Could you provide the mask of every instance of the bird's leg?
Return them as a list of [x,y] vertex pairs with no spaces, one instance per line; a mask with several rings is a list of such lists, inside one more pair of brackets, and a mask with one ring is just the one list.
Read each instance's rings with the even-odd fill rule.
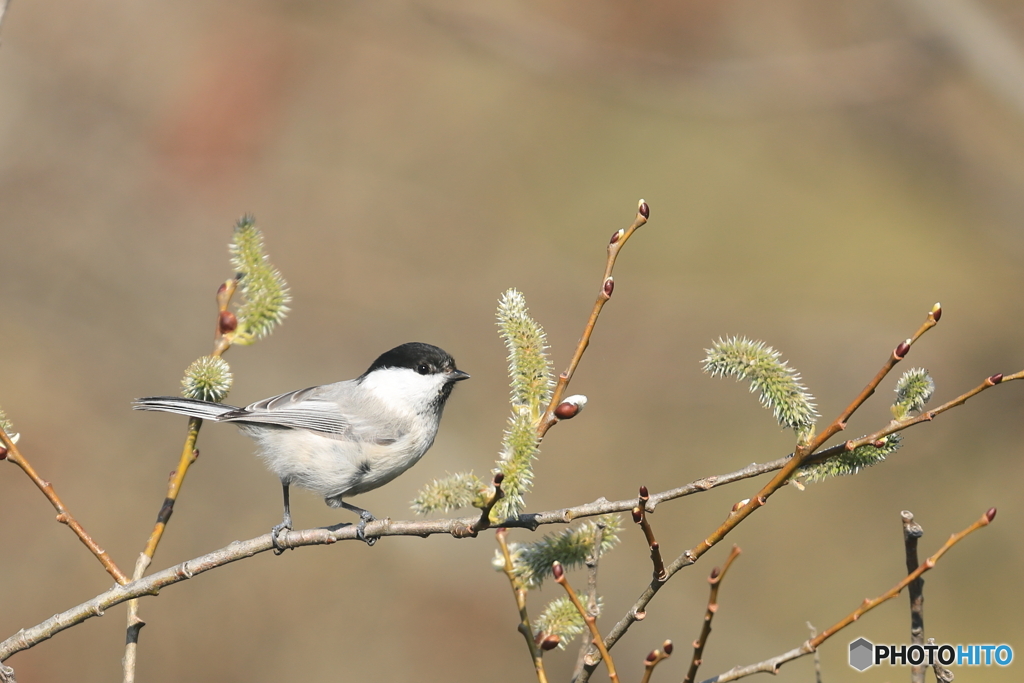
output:
[[283,531],[290,531],[292,527],[292,521],[290,511],[289,482],[282,480],[283,500],[284,511],[283,518],[281,523],[273,527],[272,532],[272,540],[274,547],[274,551],[277,556],[281,554],[287,549],[279,544],[278,535]]
[[377,537],[369,538],[365,537],[365,527],[368,522],[375,521],[376,518],[368,511],[362,508],[343,502],[339,497],[338,501],[342,507],[360,515],[360,521],[356,531],[357,537],[365,542],[370,546],[374,545],[377,541]]

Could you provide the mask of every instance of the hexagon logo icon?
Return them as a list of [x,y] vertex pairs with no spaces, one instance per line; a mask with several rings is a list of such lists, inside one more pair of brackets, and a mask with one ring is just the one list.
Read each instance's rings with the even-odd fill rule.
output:
[[864,638],[859,638],[849,644],[849,662],[850,666],[857,670],[862,672],[873,665],[873,653],[874,647],[872,643]]

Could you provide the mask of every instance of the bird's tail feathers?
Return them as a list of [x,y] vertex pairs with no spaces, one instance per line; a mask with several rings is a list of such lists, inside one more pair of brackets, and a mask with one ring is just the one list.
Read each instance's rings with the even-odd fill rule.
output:
[[180,414],[192,417],[216,421],[225,414],[239,409],[233,406],[194,399],[170,396],[138,398],[132,404],[133,410],[159,411]]

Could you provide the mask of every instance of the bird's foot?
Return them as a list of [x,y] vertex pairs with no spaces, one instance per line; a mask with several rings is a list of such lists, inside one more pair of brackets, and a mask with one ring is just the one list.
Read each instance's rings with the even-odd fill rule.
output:
[[291,526],[290,522],[283,522],[273,527],[271,532],[275,555],[280,555],[289,548],[280,544],[279,536],[283,532],[287,532],[291,530]]
[[368,522],[376,521],[376,519],[370,512],[363,510],[360,514],[360,521],[357,527],[356,533],[358,539],[364,541],[369,546],[373,546],[378,539],[377,537],[367,538],[365,534],[365,528]]

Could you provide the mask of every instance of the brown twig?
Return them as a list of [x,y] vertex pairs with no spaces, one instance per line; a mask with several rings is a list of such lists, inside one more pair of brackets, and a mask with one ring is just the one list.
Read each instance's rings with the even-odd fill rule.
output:
[[507,529],[499,528],[496,532],[496,537],[504,559],[503,569],[510,582],[521,619],[518,629],[526,640],[539,682],[546,683],[547,680],[542,658],[543,652],[534,635],[527,611],[526,600],[526,590],[515,574],[513,564],[507,543]]
[[0,429],[0,439],[6,452],[5,459],[18,466],[33,482],[57,511],[56,520],[69,527],[89,550],[99,561],[107,572],[121,585],[128,583],[128,578],[118,567],[106,551],[101,548],[69,511],[50,483],[39,476],[31,464],[20,451],[15,443],[4,430]]
[[641,486],[639,490],[638,502],[632,511],[633,522],[641,526],[650,550],[650,554],[653,567],[653,580],[660,582],[666,581],[667,576],[659,545],[654,536],[653,530],[647,518],[646,507],[650,497],[646,486]]
[[542,440],[546,432],[560,420],[555,414],[555,408],[561,403],[566,390],[589,344],[593,331],[604,305],[611,297],[614,287],[612,272],[619,252],[633,233],[647,222],[650,212],[647,202],[640,199],[636,216],[632,224],[628,228],[615,231],[608,245],[606,264],[600,290],[587,323],[568,367],[559,377],[549,402],[538,424],[538,438]]
[[858,619],[864,614],[880,604],[895,597],[908,585],[934,566],[945,553],[963,538],[980,528],[988,525],[995,518],[996,508],[991,508],[978,520],[962,531],[952,535],[940,549],[890,590],[874,599],[867,599],[856,609],[833,626],[805,642],[801,646],[790,651],[756,664],[736,668],[707,680],[703,683],[725,683],[757,673],[767,673],[776,674],[781,666],[788,662],[814,652],[824,641]]
[[[174,510],[175,504],[188,471],[199,455],[196,445],[199,431],[203,421],[197,418],[189,417],[186,436],[177,467],[170,475],[167,492],[148,540],[135,566],[133,581],[142,578],[151,563]],[[228,280],[219,287],[216,297],[218,309],[213,356],[219,357],[230,348],[234,333],[237,328],[237,316],[227,309],[239,283],[238,277]],[[124,683],[134,683],[135,671],[139,633],[145,623],[139,616],[138,599],[129,601],[128,609],[125,654],[122,661]]]
[[501,487],[504,477],[503,472],[496,472],[493,477],[492,484],[493,491],[481,509],[481,513],[479,518],[476,523],[469,527],[469,532],[465,535],[475,537],[479,532],[487,529],[490,525],[490,514],[495,504],[504,497],[504,493]]
[[655,649],[646,657],[644,662],[645,670],[642,678],[641,683],[649,683],[653,671],[657,664],[671,656],[673,649],[673,644],[669,639],[663,643],[662,650]]
[[711,631],[712,620],[718,609],[717,597],[720,585],[725,575],[732,563],[741,552],[740,548],[734,545],[722,568],[715,567],[710,574],[708,581],[711,587],[708,603],[700,635],[693,643],[694,651],[689,670],[683,683],[692,683],[696,678],[697,671],[702,663],[703,651]]
[[[910,603],[911,621],[911,644],[924,645],[923,599],[923,589],[924,581],[920,577],[908,584],[908,594]],[[918,555],[918,540],[923,534],[923,529],[914,519],[912,512],[905,510],[901,512],[907,571],[912,572],[919,566]],[[911,683],[924,683],[926,667],[922,665],[911,665]]]
[[[597,588],[598,568],[604,536],[605,524],[598,520],[595,526],[593,549],[584,562],[588,571],[587,594],[587,612],[596,618],[599,616]],[[586,656],[592,646],[590,642],[585,639],[582,640],[571,680],[575,680],[580,674],[583,668]]]
[[585,609],[575,592],[567,580],[561,564],[557,561],[552,564],[552,573],[555,581],[563,587],[572,603],[583,618],[591,634],[593,641],[606,664],[610,680],[614,683],[619,681],[614,663],[596,626],[596,618]]

